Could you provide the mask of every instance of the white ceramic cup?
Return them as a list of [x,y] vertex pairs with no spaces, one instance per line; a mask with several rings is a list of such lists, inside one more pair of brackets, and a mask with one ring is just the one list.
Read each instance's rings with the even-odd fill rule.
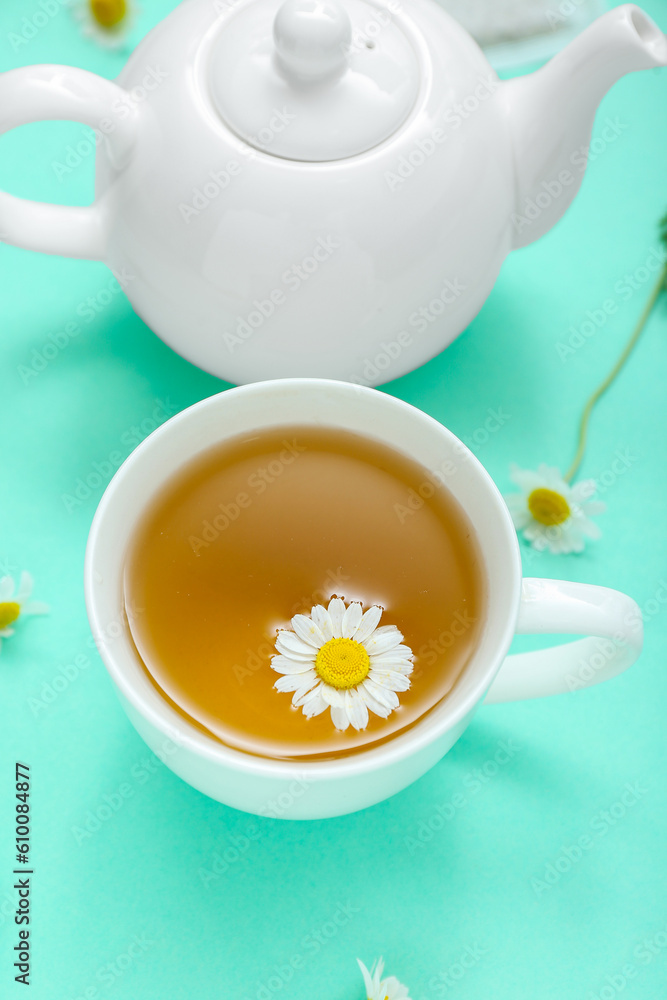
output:
[[[315,819],[345,814],[370,806],[404,789],[443,757],[463,732],[480,704],[538,697],[573,690],[612,677],[632,665],[641,651],[643,632],[640,611],[629,597],[608,588],[552,580],[522,579],[518,541],[508,511],[494,483],[474,455],[446,428],[413,406],[376,390],[328,380],[288,379],[253,384],[225,391],[190,407],[162,425],[133,452],[114,476],[100,503],[91,528],[86,555],[85,586],[88,613],[95,640],[130,720],[151,749],[180,777],[215,800],[248,812],[291,819]],[[254,756],[221,744],[174,710],[149,680],[130,639],[123,610],[122,581],[126,550],[138,518],[183,463],[227,438],[281,425],[308,425],[338,428],[359,433],[397,449],[426,467],[430,479],[442,481],[467,514],[477,536],[487,582],[487,616],[475,652],[451,694],[409,730],[379,746],[342,758],[312,762],[279,760]],[[535,652],[506,656],[514,633],[585,634],[583,639]]]

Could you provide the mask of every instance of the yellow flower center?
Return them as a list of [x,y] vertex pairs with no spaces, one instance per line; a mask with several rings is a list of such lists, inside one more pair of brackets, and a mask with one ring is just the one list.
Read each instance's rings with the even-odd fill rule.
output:
[[101,27],[105,29],[113,29],[119,26],[127,14],[127,0],[90,0],[90,12],[95,22]]
[[0,602],[0,629],[4,629],[17,620],[20,614],[20,605],[15,602]]
[[545,488],[538,488],[531,492],[527,500],[528,507],[534,519],[546,526],[554,526],[559,525],[566,521],[571,515],[570,507],[563,495],[555,491]]
[[361,683],[368,675],[370,668],[370,659],[368,653],[361,643],[349,638],[333,638],[325,643],[318,652],[315,662],[315,670],[322,680],[327,684],[338,689],[349,689]]

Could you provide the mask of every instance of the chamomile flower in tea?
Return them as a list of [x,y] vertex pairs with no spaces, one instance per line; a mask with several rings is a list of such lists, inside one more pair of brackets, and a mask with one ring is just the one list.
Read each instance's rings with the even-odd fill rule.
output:
[[369,710],[384,719],[399,705],[397,692],[409,689],[414,656],[410,648],[402,644],[403,636],[395,625],[378,626],[383,610],[375,605],[363,613],[361,603],[353,602],[346,606],[340,598],[333,598],[326,609],[321,604],[312,608],[310,616],[299,614],[291,619],[292,630],[280,630],[275,644],[278,654],[272,658],[272,668],[282,675],[273,686],[280,692],[294,691],[292,706],[301,707],[305,716],[311,718],[330,708],[332,721],[337,730],[345,731],[350,724],[357,730],[365,730],[369,721]]

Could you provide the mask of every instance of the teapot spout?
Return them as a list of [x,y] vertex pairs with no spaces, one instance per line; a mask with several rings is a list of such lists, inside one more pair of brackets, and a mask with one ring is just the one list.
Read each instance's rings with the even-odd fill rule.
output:
[[[627,73],[667,65],[667,38],[647,14],[634,4],[625,4],[609,11],[594,22],[560,53],[535,73],[508,81],[502,88],[511,132],[516,168],[516,205],[513,217],[513,247],[528,245],[549,230],[566,210],[579,188],[586,165],[595,112],[601,99],[614,82]],[[609,126],[617,136],[624,125],[611,122]]]

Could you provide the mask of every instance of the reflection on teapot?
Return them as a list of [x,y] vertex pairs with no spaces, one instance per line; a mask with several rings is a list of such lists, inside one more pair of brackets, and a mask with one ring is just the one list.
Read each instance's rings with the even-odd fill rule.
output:
[[76,68],[48,65],[14,70],[0,76],[0,131],[42,119],[73,119],[94,127],[99,138],[95,203],[85,208],[37,204],[0,192],[0,231],[7,242],[38,251],[99,260],[131,278],[125,289],[137,313],[175,350],[209,372],[236,383],[287,376],[320,376],[377,384],[416,368],[448,345],[478,313],[508,252],[540,237],[560,218],[581,184],[596,106],[611,84],[626,72],[667,65],[667,37],[632,3],[607,12],[541,70],[501,83],[473,39],[430,0],[187,0],[140,44],[115,83]]

